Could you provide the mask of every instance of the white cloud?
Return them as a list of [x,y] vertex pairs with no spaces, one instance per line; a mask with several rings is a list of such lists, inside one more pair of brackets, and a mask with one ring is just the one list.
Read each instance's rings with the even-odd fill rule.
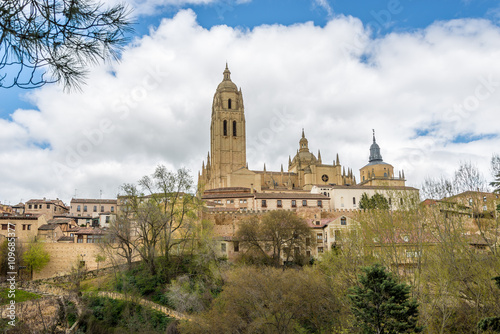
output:
[[330,17],[333,13],[333,11],[328,1],[326,0],[314,0],[314,3],[319,6],[323,8],[328,14]]
[[[102,188],[104,197],[115,197],[121,184],[138,180],[143,175],[151,173],[156,165],[162,163],[170,168],[189,167],[195,177],[209,149],[209,133],[212,98],[227,60],[235,83],[243,90],[247,127],[248,162],[251,169],[261,169],[265,161],[268,169],[279,170],[281,163],[286,168],[289,156],[295,154],[303,127],[313,154],[320,148],[323,162],[330,163],[339,152],[341,163],[357,172],[367,161],[371,142],[371,128],[375,129],[384,160],[405,171],[409,185],[419,186],[426,176],[453,172],[461,161],[472,160],[487,174],[491,154],[497,152],[500,142],[497,111],[500,100],[500,28],[485,20],[458,20],[436,23],[423,30],[410,33],[395,33],[372,40],[359,20],[351,17],[335,17],[324,28],[308,23],[289,26],[265,25],[246,31],[219,25],[208,30],[198,26],[193,10],[182,10],[172,19],[164,19],[156,30],[132,43],[124,53],[121,63],[93,69],[83,93],[64,94],[58,86],[48,86],[30,93],[30,98],[39,110],[17,110],[10,120],[0,120],[1,173],[0,200],[14,202],[35,197],[58,197],[68,201],[76,191],[78,197],[97,197]],[[459,137],[476,139],[469,143],[454,143]]]

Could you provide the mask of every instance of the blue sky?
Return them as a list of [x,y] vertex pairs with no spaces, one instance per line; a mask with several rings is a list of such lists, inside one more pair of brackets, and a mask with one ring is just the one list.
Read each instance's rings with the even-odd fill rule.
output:
[[[214,1],[207,4],[194,4],[189,1],[185,4],[173,5],[167,0],[164,5],[154,6],[155,10],[146,14],[136,9],[136,22],[134,36],[148,35],[150,29],[157,27],[163,18],[171,18],[181,9],[190,8],[197,14],[198,22],[202,27],[207,28],[218,25],[224,25],[244,29],[251,29],[256,26],[277,24],[284,25],[290,25],[312,21],[315,25],[324,26],[333,16],[340,15],[352,16],[360,19],[364,25],[371,27],[375,35],[380,36],[394,32],[408,31],[424,28],[436,21],[463,18],[485,18],[498,22],[500,18],[500,5],[498,1],[488,0],[442,0],[438,1],[426,0],[374,0],[360,1],[268,0],[234,1],[230,0]],[[0,117],[8,120],[10,115],[16,108],[35,108],[26,96],[27,90],[13,88],[0,90],[0,94],[2,102],[0,106]],[[148,1],[139,1],[129,4],[133,8]]]
[[[135,11],[137,28],[120,62],[94,67],[82,92],[65,93],[57,84],[29,91],[16,89],[0,90],[0,201],[13,203],[32,198],[61,198],[67,201],[77,192],[77,197],[98,197],[102,189],[104,198],[115,197],[122,183],[132,182],[153,171],[158,163],[173,169],[187,166],[195,179],[209,148],[209,129],[212,98],[227,60],[235,83],[243,90],[247,127],[247,159],[250,169],[260,170],[265,162],[268,170],[278,170],[295,153],[303,127],[313,154],[320,150],[324,162],[333,161],[338,152],[343,165],[356,171],[366,163],[373,128],[385,161],[394,165],[396,171],[404,170],[410,185],[418,188],[425,178],[451,175],[461,162],[472,161],[488,177],[491,154],[499,153],[500,139],[497,112],[500,102],[500,6],[497,1],[484,0],[454,1],[403,0],[399,1],[251,0],[125,0]],[[274,127],[276,119],[283,127]],[[111,5],[119,0],[105,0]]]

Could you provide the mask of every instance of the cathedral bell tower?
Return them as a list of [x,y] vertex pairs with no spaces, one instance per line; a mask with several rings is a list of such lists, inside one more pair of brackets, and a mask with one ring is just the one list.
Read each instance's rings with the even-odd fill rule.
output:
[[218,86],[214,95],[212,109],[210,133],[211,138],[210,145],[211,154],[210,169],[210,180],[207,180],[210,189],[227,187],[227,175],[236,170],[246,166],[246,144],[245,121],[243,101],[241,89],[238,90],[237,86],[231,81],[230,72],[226,62],[226,67],[223,73],[223,80]]

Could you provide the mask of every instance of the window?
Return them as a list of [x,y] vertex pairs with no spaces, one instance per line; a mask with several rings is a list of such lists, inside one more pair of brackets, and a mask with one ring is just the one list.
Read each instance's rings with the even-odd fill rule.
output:
[[387,177],[387,173],[384,173],[384,177]]
[[307,206],[307,200],[302,200],[302,206]]
[[317,233],[317,240],[318,242],[322,242],[323,240],[323,234],[321,233]]
[[353,204],[355,207],[356,203],[356,199],[357,198],[353,197]]
[[485,195],[483,198],[483,202],[486,202],[487,201],[487,197]]
[[306,247],[309,247],[310,245],[310,239],[308,236],[306,239]]
[[341,217],[341,225],[347,225],[347,221],[346,217]]
[[114,212],[114,206],[111,206],[111,212]]
[[388,204],[391,205],[392,205],[392,200],[390,197],[388,200]]
[[8,228],[8,224],[2,224],[2,230],[7,230]]
[[230,204],[230,200],[226,200],[226,204]]
[[403,205],[403,198],[400,198],[400,205]]
[[406,257],[409,258],[414,258],[419,257],[421,256],[421,252],[419,251],[406,251]]
[[90,235],[88,235],[87,238],[87,243],[94,243],[94,236]]
[[32,205],[30,203],[28,206],[29,209],[32,209]]
[[226,243],[221,243],[221,250],[222,252],[226,252]]
[[228,109],[232,109],[232,100],[230,99],[228,99]]
[[110,223],[110,216],[106,216],[105,223],[108,224]]
[[320,207],[322,207],[322,200],[318,200],[317,202],[317,206]]
[[281,208],[282,206],[282,200],[277,200],[277,207]]
[[50,204],[47,204],[46,207],[48,209],[50,209]]
[[472,206],[473,205],[473,201],[472,198],[469,198],[469,205]]
[[318,226],[320,225],[320,221],[319,220],[314,223]]
[[233,121],[233,137],[236,137],[237,135],[237,125],[236,121]]
[[234,252],[239,252],[239,243],[238,241],[234,241],[233,246],[234,244]]
[[309,257],[311,257],[311,253],[308,249],[306,252],[306,256]]
[[83,212],[87,212],[87,207],[88,206],[84,205],[83,210]]
[[101,208],[101,212],[104,212],[104,206],[101,206],[100,210]]
[[83,243],[83,235],[78,235],[77,238],[77,243]]
[[34,209],[38,209],[38,205],[36,203],[34,206]]
[[27,224],[27,230],[31,230],[31,224]]
[[296,200],[292,200],[291,202],[291,206],[294,207],[296,207]]
[[323,253],[324,251],[323,247],[318,247],[318,253]]
[[226,136],[227,136],[227,120],[224,120],[223,123],[223,135]]
[[97,207],[95,204],[93,207],[93,212],[97,212]]
[[267,203],[266,200],[262,200],[262,207],[267,207]]

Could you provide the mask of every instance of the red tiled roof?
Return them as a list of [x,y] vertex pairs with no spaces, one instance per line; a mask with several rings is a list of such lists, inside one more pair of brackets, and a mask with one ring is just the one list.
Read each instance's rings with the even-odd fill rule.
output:
[[71,203],[89,203],[108,204],[117,204],[117,199],[83,199],[77,198],[79,199],[72,198],[71,201]]
[[[90,235],[103,234],[103,232],[102,230],[97,228],[92,228],[82,227],[74,234],[80,235],[87,234],[85,235]],[[70,231],[71,233],[71,230]]]
[[292,193],[256,193],[255,199],[312,199],[322,200],[326,200],[330,199],[322,194],[301,193],[295,193],[297,192]]

